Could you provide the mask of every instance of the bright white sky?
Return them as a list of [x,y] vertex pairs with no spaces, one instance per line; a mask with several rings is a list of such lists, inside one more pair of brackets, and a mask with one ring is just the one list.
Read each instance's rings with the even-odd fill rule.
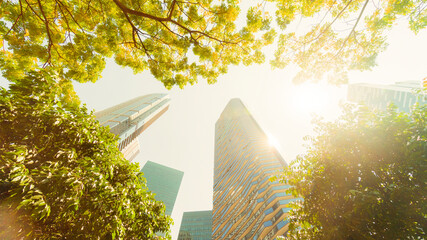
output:
[[[221,76],[215,85],[207,85],[203,79],[193,86],[187,86],[182,90],[176,87],[169,91],[164,88],[162,83],[154,79],[148,71],[135,76],[130,69],[121,68],[110,60],[102,74],[103,78],[95,83],[75,84],[76,90],[82,101],[89,109],[100,110],[141,95],[153,93],[168,93],[172,99],[169,110],[154,123],[140,136],[141,152],[135,160],[143,164],[149,160],[184,171],[184,176],[172,216],[175,224],[172,228],[173,239],[177,238],[183,212],[212,209],[213,164],[214,156],[214,124],[229,100],[236,97],[241,99],[264,130],[276,139],[279,151],[287,162],[293,161],[295,156],[304,152],[303,137],[312,133],[312,129],[310,111],[314,111],[328,119],[334,119],[339,113],[338,103],[346,98],[347,86],[338,87],[309,84],[295,87],[291,82],[297,71],[291,67],[281,70],[272,70],[268,64],[246,67],[240,66],[232,67],[226,75]],[[389,48],[377,58],[378,66],[370,72],[355,72],[350,75],[350,82],[371,82],[392,83],[396,81],[419,80],[427,76],[427,31],[423,30],[417,36],[406,28],[406,23],[395,27],[388,37]],[[0,77],[0,86],[6,86],[7,82]]]
[[[75,84],[77,93],[90,109],[100,110],[124,101],[141,95],[158,92],[170,93],[171,103],[169,110],[140,135],[141,152],[135,160],[143,164],[149,160],[184,171],[184,176],[172,216],[175,224],[172,228],[173,239],[177,238],[183,211],[207,210],[212,208],[213,165],[214,155],[214,124],[229,100],[236,97],[241,98],[244,103],[264,130],[277,140],[279,150],[288,163],[304,151],[302,138],[312,133],[311,116],[310,111],[314,111],[328,119],[334,119],[339,113],[338,103],[346,98],[347,86],[339,87],[311,84],[296,86],[291,83],[292,77],[296,74],[296,70],[289,67],[283,70],[272,70],[268,64],[245,67],[241,66],[233,67],[213,85],[207,85],[203,79],[197,85],[184,87],[184,91],[176,87],[168,91],[147,72],[134,76],[131,70],[122,68],[109,61],[98,83]],[[396,81],[419,80],[427,76],[427,30],[422,31],[416,36],[403,25],[398,26],[389,34],[389,49],[378,57],[378,65],[372,72],[352,72],[350,78],[350,82],[371,82],[392,83]]]

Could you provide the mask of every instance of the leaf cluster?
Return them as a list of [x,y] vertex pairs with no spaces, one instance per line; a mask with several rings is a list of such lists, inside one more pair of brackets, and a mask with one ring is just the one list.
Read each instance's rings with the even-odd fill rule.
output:
[[[39,68],[49,68],[55,70],[61,82],[68,83],[72,80],[80,82],[96,82],[105,66],[105,58],[114,57],[117,64],[131,68],[136,73],[148,70],[169,89],[175,85],[182,88],[188,83],[193,84],[197,82],[199,77],[204,77],[210,83],[214,83],[220,74],[226,73],[229,65],[260,63],[265,59],[259,49],[270,43],[275,31],[270,30],[268,16],[258,9],[250,12],[249,26],[238,29],[235,23],[240,11],[237,0],[220,1],[204,0],[185,1],[175,0],[160,1],[156,0],[73,0],[69,1],[59,0],[50,1],[36,0],[6,0],[0,2],[0,42],[3,49],[0,53],[0,68],[4,77],[12,81],[17,78],[22,78],[27,72]],[[267,37],[256,37],[256,33],[268,32]]]
[[[226,73],[230,65],[261,63],[265,60],[261,49],[277,40],[277,49],[271,64],[275,68],[283,68],[289,64],[296,64],[301,70],[293,80],[298,83],[309,80],[317,81],[326,77],[330,83],[338,84],[347,83],[349,70],[369,70],[376,65],[375,61],[378,54],[386,49],[386,33],[401,17],[408,20],[410,29],[416,33],[427,26],[427,4],[425,0],[394,1],[384,0],[373,1],[367,0],[318,0],[310,1],[270,0],[275,10],[277,27],[283,32],[278,36],[275,29],[270,27],[272,18],[266,13],[264,5],[254,6],[248,9],[246,25],[241,28],[236,25],[240,11],[238,0],[219,1],[207,0],[167,0],[163,1],[153,0],[73,0],[69,1],[59,0],[50,1],[34,0],[5,0],[0,3],[0,60],[0,68],[4,76],[12,82],[16,78],[22,78],[27,72],[39,68],[49,68],[55,70],[68,96],[67,100],[79,104],[70,83],[72,79],[79,82],[98,81],[105,66],[105,58],[113,57],[117,64],[131,68],[136,73],[148,70],[169,89],[176,85],[183,89],[184,85],[197,83],[200,76],[210,83],[215,83],[220,75]],[[286,27],[301,17],[315,23],[308,29],[304,29],[302,34],[297,31],[288,31]]]
[[156,239],[155,232],[165,232],[169,237],[169,225],[172,219],[164,214],[165,208],[161,202],[157,202],[147,188],[143,177],[138,175],[138,166],[127,161],[117,148],[117,137],[109,132],[108,128],[100,126],[93,115],[88,113],[85,107],[61,105],[61,92],[53,72],[32,72],[10,85],[10,90],[0,89],[0,223],[0,239]]
[[[376,64],[375,60],[379,53],[386,49],[386,32],[401,19],[405,18],[409,23],[410,29],[416,33],[427,26],[427,2],[423,0],[395,1],[383,0],[376,1],[364,0],[346,0],[342,1],[332,0],[296,1],[270,0],[277,5],[276,18],[278,26],[283,30],[277,40],[278,47],[275,54],[275,58],[270,62],[273,67],[283,68],[289,64],[295,64],[300,68],[300,72],[294,77],[294,82],[299,83],[309,80],[316,81],[326,78],[329,83],[337,84],[348,83],[348,70],[371,70]],[[298,31],[286,31],[287,26],[299,18],[310,19],[313,23],[308,30]]]
[[285,172],[286,178],[282,179],[292,185],[291,192],[296,196],[304,197],[304,200],[294,204],[291,212],[288,239],[422,239],[426,238],[427,215],[427,107],[417,107],[410,114],[398,113],[392,108],[385,112],[373,112],[364,108],[357,109],[347,106],[345,114],[336,121],[331,123],[316,121],[316,130],[319,135],[311,139],[307,154],[299,157]]

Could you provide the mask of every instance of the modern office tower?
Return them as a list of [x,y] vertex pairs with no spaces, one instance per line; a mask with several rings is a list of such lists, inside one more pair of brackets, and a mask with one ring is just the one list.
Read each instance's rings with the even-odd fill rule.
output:
[[147,182],[148,189],[152,192],[156,194],[155,197],[156,200],[164,202],[166,209],[165,213],[168,215],[171,215],[181,183],[183,176],[183,172],[166,166],[149,161],[148,161],[140,171],[143,172]]
[[168,109],[171,100],[167,94],[150,94],[148,95],[144,95],[95,113],[96,117],[102,126],[109,126],[111,132],[119,136],[119,148],[124,154],[126,159],[131,161],[139,152],[139,144],[137,138],[139,134],[140,134],[158,118]]
[[281,171],[286,164],[275,148],[269,144],[267,136],[262,130],[243,104],[240,99],[231,99],[216,123],[215,136],[214,183],[213,221],[212,234],[212,239],[273,239],[286,233],[288,229],[288,222],[286,218],[290,209],[286,204],[297,199],[285,192],[289,186],[276,182],[271,182],[270,177]]
[[123,154],[127,160],[131,161],[138,155],[140,151],[140,147],[138,138],[136,138],[130,142],[122,151]]
[[371,84],[363,83],[353,84],[349,85],[348,90],[348,100],[354,102],[363,103],[370,107],[382,110],[385,110],[390,103],[396,105],[399,111],[409,112],[411,107],[417,102],[421,105],[427,104],[426,95],[416,93],[416,91],[421,89],[422,86],[420,81],[408,81],[406,82],[396,82],[395,84],[387,85]]
[[208,211],[202,211],[184,212],[182,219],[179,233],[178,240],[212,240],[212,210]]

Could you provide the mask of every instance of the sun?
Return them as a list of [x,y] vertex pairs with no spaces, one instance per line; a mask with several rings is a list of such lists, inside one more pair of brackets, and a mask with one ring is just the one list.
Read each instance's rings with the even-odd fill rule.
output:
[[272,147],[273,147],[277,149],[280,147],[280,144],[278,140],[271,134],[267,132],[266,133],[268,140],[268,144]]
[[330,98],[328,89],[325,85],[317,84],[312,84],[308,83],[306,84],[302,84],[294,87],[293,92],[292,100],[292,104],[296,109],[298,111],[304,113],[313,114],[311,113],[319,114],[323,112],[327,107],[330,101]]

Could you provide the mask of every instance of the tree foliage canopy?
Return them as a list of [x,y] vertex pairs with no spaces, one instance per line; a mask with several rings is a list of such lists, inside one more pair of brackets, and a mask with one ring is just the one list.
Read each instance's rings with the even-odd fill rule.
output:
[[[262,62],[264,58],[259,49],[264,45],[272,43],[275,35],[274,31],[269,29],[269,18],[256,7],[249,9],[247,26],[237,30],[235,22],[240,11],[237,0],[222,1],[202,0],[191,1],[169,0],[162,1],[154,0],[70,0],[55,0],[51,1],[35,0],[4,0],[0,6],[0,39],[3,43],[4,51],[0,51],[0,66],[5,77],[9,79],[22,76],[26,71],[41,67],[53,68],[65,84],[73,80],[81,82],[94,81],[98,80],[104,67],[106,57],[113,57],[118,65],[130,67],[137,73],[149,69],[155,78],[163,82],[167,88],[177,85],[182,87],[188,83],[194,84],[199,76],[206,78],[209,83],[213,83],[221,73],[225,73],[230,64]],[[261,37],[255,37],[255,33],[265,32]]]
[[[296,64],[301,70],[293,80],[297,82],[312,80],[316,81],[326,76],[331,83],[346,83],[348,70],[369,70],[374,66],[377,55],[386,48],[386,31],[401,18],[407,18],[410,28],[416,33],[427,26],[427,2],[423,0],[396,1],[392,0],[319,0],[309,1],[269,0],[248,9],[245,27],[238,19],[240,11],[238,0],[217,1],[209,0],[81,0],[55,0],[51,1],[35,0],[3,0],[0,4],[0,48],[0,68],[6,78],[12,81],[17,77],[21,77],[27,72],[41,67],[54,69],[60,78],[61,86],[68,95],[69,100],[75,100],[70,80],[85,82],[98,80],[105,65],[105,58],[114,57],[117,64],[132,68],[135,73],[148,70],[168,88],[177,85],[182,88],[188,83],[192,84],[197,82],[198,77],[203,77],[210,83],[214,83],[220,74],[226,73],[229,65],[259,63],[265,61],[261,48],[277,40],[277,50],[271,62],[273,67],[283,68],[289,64]],[[288,26],[301,20],[307,18],[310,25],[304,29],[291,30]],[[276,14],[276,24],[270,24],[272,18],[267,13],[272,10]],[[282,33],[277,37],[277,30]]]
[[296,160],[286,172],[288,183],[294,186],[291,191],[296,196],[304,197],[304,201],[294,204],[295,209],[291,211],[289,239],[420,239],[426,238],[427,213],[427,106],[415,109],[411,114],[398,113],[392,108],[386,112],[372,112],[364,108],[358,110],[347,108],[345,114],[332,124],[317,120],[316,130],[319,135],[311,140],[307,153]]
[[88,114],[84,107],[66,107],[61,105],[59,95],[61,94],[53,73],[38,72],[16,80],[9,90],[0,89],[0,224],[0,239],[26,239],[154,239],[154,232],[168,232],[171,219],[164,214],[165,208],[161,202],[157,202],[147,188],[143,177],[137,175],[139,169],[124,158],[117,148],[117,137],[109,132],[109,128],[101,127],[92,114]]
[[[277,4],[276,18],[278,25],[283,31],[278,38],[278,45],[275,57],[270,63],[275,67],[283,68],[291,63],[296,64],[301,70],[294,79],[295,83],[310,80],[319,80],[326,77],[330,83],[340,84],[348,82],[348,70],[369,70],[376,65],[375,61],[378,54],[386,48],[386,32],[401,19],[405,18],[409,23],[410,29],[416,33],[427,26],[427,0],[409,0],[405,1],[393,0],[333,0],[295,1],[269,0]],[[286,27],[291,23],[302,19],[310,19],[310,25],[305,29],[294,31],[286,31]]]

